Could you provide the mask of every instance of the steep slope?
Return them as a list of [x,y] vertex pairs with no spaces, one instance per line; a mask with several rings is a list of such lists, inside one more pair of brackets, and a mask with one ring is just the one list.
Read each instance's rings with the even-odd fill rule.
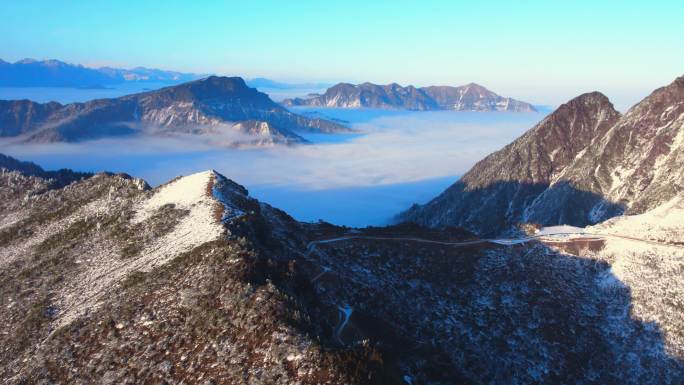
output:
[[537,111],[529,104],[509,98],[502,97],[483,87],[473,83],[459,87],[437,86],[418,88],[411,86],[403,87],[395,83],[387,85],[378,85],[370,83],[356,85],[341,83],[330,88],[322,95],[313,95],[305,99],[299,98],[283,100],[283,104],[287,106],[307,106],[345,108],[369,107],[374,108],[400,108],[412,110],[444,110],[467,111],[501,111],[528,112]]
[[[2,103],[0,113],[0,136],[12,136],[23,135],[20,139],[30,142],[72,141],[145,132],[157,134],[162,133],[212,133],[237,136],[244,135],[248,143],[256,133],[255,141],[263,141],[266,133],[271,142],[304,142],[294,131],[336,132],[349,130],[339,124],[319,119],[311,119],[291,113],[272,101],[267,95],[248,87],[241,78],[210,77],[195,81],[154,91],[126,96],[114,99],[104,99],[62,106],[56,103],[40,104],[27,101],[11,101]],[[254,130],[255,124],[246,121],[263,122],[261,130]]]
[[[325,224],[300,224],[282,212],[250,197],[245,189],[212,170],[179,178],[152,190],[143,182],[123,175],[99,174],[60,189],[28,194],[33,182],[41,179],[14,170],[0,172],[0,193],[13,197],[7,211],[18,219],[0,226],[0,321],[5,327],[0,334],[0,375],[7,384],[41,383],[104,384],[134,383],[245,384],[452,384],[473,383],[678,384],[684,379],[684,328],[681,305],[684,289],[679,283],[683,261],[680,248],[637,243],[625,253],[612,246],[583,250],[580,258],[536,242],[511,246],[473,244],[472,234],[459,229],[439,230],[407,225],[387,228],[347,229]],[[442,244],[438,241],[466,242],[460,246]]]
[[[576,156],[587,150],[595,138],[603,136],[619,119],[620,115],[604,95],[595,92],[582,95],[563,105],[515,141],[480,161],[458,181],[439,196],[423,206],[415,206],[400,216],[401,220],[412,221],[430,226],[461,226],[481,234],[493,234],[503,231],[520,222],[527,221],[530,215],[529,210],[539,195],[551,187],[552,182],[574,161]],[[555,211],[535,212],[534,220],[544,224],[566,223],[571,224],[584,224],[586,214],[581,207],[566,205]],[[589,198],[584,194],[581,199]]]

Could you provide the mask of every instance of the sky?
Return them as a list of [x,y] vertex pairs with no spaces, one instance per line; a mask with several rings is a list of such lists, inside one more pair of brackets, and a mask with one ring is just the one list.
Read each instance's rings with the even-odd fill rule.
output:
[[618,107],[637,101],[655,88],[667,84],[684,73],[684,2],[680,1],[494,1],[310,1],[127,1],[54,1],[23,0],[0,2],[0,14],[4,15],[0,28],[0,58],[11,62],[27,57],[42,59],[52,58],[89,65],[143,66],[184,71],[256,77],[260,76],[287,81],[338,81],[412,84],[416,85],[481,83],[499,93],[541,104],[556,105],[582,92],[597,90],[607,93]]

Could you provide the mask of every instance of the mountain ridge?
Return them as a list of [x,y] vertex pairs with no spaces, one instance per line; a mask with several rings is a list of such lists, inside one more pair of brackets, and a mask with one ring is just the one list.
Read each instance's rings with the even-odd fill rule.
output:
[[302,143],[306,141],[293,131],[328,132],[342,132],[350,130],[339,124],[319,119],[310,119],[290,112],[274,102],[265,94],[247,86],[243,79],[238,77],[211,77],[206,78],[156,90],[109,99],[98,99],[83,103],[74,103],[63,105],[54,102],[42,104],[24,100],[16,101],[0,101],[0,137],[19,137],[26,142],[76,141],[112,136],[128,135],[146,131],[157,133],[204,133],[243,134],[260,144],[269,143]]
[[325,93],[321,95],[314,94],[305,99],[301,98],[287,99],[283,100],[282,104],[288,106],[307,106],[341,108],[400,108],[412,110],[498,111],[519,112],[536,112],[535,107],[530,104],[513,99],[500,96],[480,85],[473,83],[458,87],[444,86],[432,86],[417,88],[411,85],[404,87],[396,83],[385,85],[378,85],[368,82],[360,84],[339,83],[327,89]]

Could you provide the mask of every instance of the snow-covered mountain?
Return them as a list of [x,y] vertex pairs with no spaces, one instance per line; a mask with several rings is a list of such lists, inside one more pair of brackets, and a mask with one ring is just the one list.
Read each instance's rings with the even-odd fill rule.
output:
[[[143,180],[120,174],[75,174],[67,170],[55,173],[6,157],[0,157],[0,324],[0,375],[7,384],[42,383],[246,383],[453,384],[468,383],[679,384],[684,377],[684,289],[680,274],[684,268],[681,200],[672,200],[643,214],[611,220],[574,237],[487,241],[461,229],[429,229],[414,225],[351,229],[323,223],[299,223],[281,211],[251,197],[243,187],[212,170],[177,178],[152,190]],[[622,231],[639,231],[634,238]]]
[[533,105],[510,98],[500,96],[482,86],[472,83],[460,87],[440,86],[434,86],[418,88],[409,85],[404,87],[394,83],[387,85],[378,85],[370,83],[355,85],[347,83],[340,83],[330,88],[322,95],[310,95],[306,98],[285,99],[282,103],[287,106],[308,106],[342,108],[358,108],[362,107],[379,108],[395,108],[416,110],[488,111],[532,112],[536,111]]
[[543,225],[566,224],[581,226],[596,223],[622,213],[637,214],[655,207],[684,192],[684,76],[667,86],[656,90],[621,117],[606,97],[596,92],[582,95],[563,105],[518,139],[479,162],[458,181],[439,196],[422,206],[415,206],[399,216],[400,220],[412,221],[431,226],[462,226],[481,234],[496,234],[510,229],[520,223],[538,223]]
[[130,95],[112,99],[101,99],[88,102],[63,105],[54,102],[42,104],[26,100],[10,101],[0,101],[0,137],[16,137],[21,141],[32,142],[75,141],[144,132],[153,134],[180,133],[199,134],[203,133],[222,134],[235,139],[235,142],[260,144],[271,143],[292,143],[305,141],[293,131],[320,132],[324,133],[349,131],[349,129],[339,124],[321,119],[312,119],[292,113],[274,102],[265,94],[247,86],[241,78],[212,77],[148,92]]

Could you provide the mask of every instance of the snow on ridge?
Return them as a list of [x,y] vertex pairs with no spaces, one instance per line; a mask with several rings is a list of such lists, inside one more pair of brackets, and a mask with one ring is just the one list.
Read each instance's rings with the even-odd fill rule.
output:
[[[131,224],[141,223],[151,218],[163,206],[173,204],[175,209],[187,210],[187,214],[180,217],[171,231],[147,244],[137,257],[131,258],[111,258],[108,252],[95,253],[90,262],[83,265],[83,270],[73,279],[74,285],[67,289],[64,296],[59,300],[60,308],[64,310],[56,322],[58,327],[69,323],[97,306],[100,298],[107,293],[114,284],[119,282],[132,272],[148,272],[201,245],[221,238],[225,233],[225,228],[215,215],[221,203],[215,197],[210,188],[219,176],[214,171],[210,170],[179,178],[156,189],[150,197],[139,202],[135,205],[136,213]],[[82,290],[84,281],[88,290]]]
[[636,215],[624,215],[613,218],[596,225],[588,228],[589,232],[609,234],[616,234],[660,241],[675,243],[684,243],[684,196],[680,195],[657,207],[644,213]]
[[171,232],[160,238],[148,248],[150,253],[156,255],[163,253],[172,256],[187,251],[204,243],[218,239],[224,234],[225,230],[221,223],[216,218],[217,205],[222,203],[208,192],[218,176],[212,169],[202,172],[179,178],[161,187],[148,199],[140,204],[136,211],[136,215],[132,222],[138,223],[148,219],[163,206],[171,204],[177,209],[187,210],[188,214],[182,217]]
[[210,170],[179,178],[167,184],[160,187],[151,198],[146,201],[142,206],[138,208],[136,217],[134,221],[136,223],[144,221],[153,215],[155,211],[165,205],[172,204],[177,208],[182,209],[190,209],[194,206],[208,203],[209,198],[206,193],[207,187],[214,177],[214,172]]

